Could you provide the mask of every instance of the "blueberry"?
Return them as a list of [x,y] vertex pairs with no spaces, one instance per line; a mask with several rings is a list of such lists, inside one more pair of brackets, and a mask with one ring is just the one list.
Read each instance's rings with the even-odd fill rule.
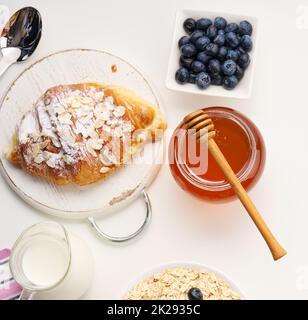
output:
[[232,76],[228,76],[224,77],[223,82],[223,87],[228,90],[230,90],[234,88],[235,88],[238,83],[238,79],[233,75]]
[[236,71],[236,63],[232,60],[226,60],[222,65],[222,71],[226,76],[230,76],[234,74]]
[[195,84],[196,82],[196,74],[192,73],[189,74],[188,83]]
[[208,37],[209,38],[212,40],[217,36],[217,29],[214,25],[210,25],[212,26],[209,26],[206,32],[206,34]]
[[216,17],[214,21],[214,24],[217,29],[225,29],[226,25],[227,27],[227,23],[226,19],[225,19],[222,17]]
[[181,54],[180,61],[180,66],[184,67],[185,68],[190,69],[191,65],[193,61],[193,59],[192,58],[188,58],[182,55]]
[[223,46],[225,42],[225,35],[223,34],[219,35],[217,35],[214,40],[213,42],[219,45],[219,46]]
[[250,36],[252,34],[253,28],[250,22],[249,22],[245,20],[239,23],[239,29],[238,31],[240,35],[248,35]]
[[220,74],[221,68],[220,62],[216,59],[211,59],[208,64],[208,70],[211,76],[215,76]]
[[206,46],[211,42],[209,38],[205,36],[201,36],[203,37],[198,38],[196,42],[195,41],[195,45],[198,51],[201,51],[205,50]]
[[250,63],[250,59],[249,54],[246,53],[241,55],[240,56],[237,62],[240,67],[244,69],[246,69]]
[[189,58],[194,56],[197,52],[197,51],[194,45],[190,44],[187,44],[181,47],[181,51],[183,55],[183,56],[188,57],[189,57]]
[[179,84],[183,84],[187,82],[189,78],[189,71],[185,68],[181,67],[183,68],[178,69],[175,75],[175,78],[176,80]]
[[189,18],[185,20],[183,24],[184,30],[189,34],[190,34],[195,31],[196,27],[196,23],[194,19],[190,18]]
[[238,47],[240,43],[240,41],[236,34],[233,32],[230,32],[226,33],[226,42],[230,47],[234,49]]
[[212,25],[212,21],[210,19],[204,18],[200,18],[202,19],[197,20],[196,26],[198,30],[201,30],[206,31],[209,26]]
[[205,33],[201,31],[198,30],[196,31],[191,34],[190,41],[191,43],[195,44],[198,39],[199,38],[205,35]]
[[188,299],[191,300],[203,300],[203,296],[202,291],[198,288],[191,288],[188,292]]
[[217,57],[220,61],[224,61],[226,57],[228,50],[226,47],[222,46],[222,48],[221,46],[217,55]]
[[225,35],[225,31],[221,29],[219,29],[217,33],[219,35]]
[[236,62],[239,58],[240,54],[237,50],[229,49],[227,54],[226,57],[227,60],[232,60]]
[[190,42],[190,37],[188,36],[184,36],[179,39],[178,44],[178,45],[180,49],[183,45],[191,43]]
[[236,49],[238,51],[240,55],[243,54],[247,53],[246,52],[246,50],[240,46]]
[[196,60],[192,62],[191,66],[191,70],[195,73],[199,73],[205,71],[205,65],[201,62],[197,60]]
[[230,23],[226,25],[225,31],[226,33],[231,32],[236,32],[238,29],[238,25],[235,23]]
[[212,57],[208,55],[204,52],[199,52],[196,58],[196,59],[204,64],[208,64],[207,63],[211,58],[212,60]]
[[250,51],[251,50],[253,45],[251,37],[248,35],[243,35],[241,39],[241,44],[242,48],[246,50],[246,51]]
[[211,83],[211,78],[208,73],[204,72],[200,72],[196,77],[196,83],[198,87],[198,88],[202,89],[206,89]]
[[215,56],[217,55],[219,51],[219,47],[218,45],[214,43],[211,43],[207,45],[205,50],[206,54],[207,54],[214,57]]
[[237,65],[235,74],[234,74],[239,81],[243,78],[244,74],[244,70],[238,65]]
[[222,85],[223,80],[222,76],[218,74],[219,75],[212,76],[211,79],[211,84],[219,86]]

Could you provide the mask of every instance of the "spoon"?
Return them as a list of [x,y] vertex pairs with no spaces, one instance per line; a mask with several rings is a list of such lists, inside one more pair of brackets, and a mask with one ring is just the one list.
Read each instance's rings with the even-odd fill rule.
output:
[[240,200],[253,221],[267,244],[275,261],[285,256],[286,252],[276,239],[265,222],[247,193],[221,151],[214,139],[216,133],[214,125],[211,118],[202,110],[198,110],[186,116],[183,121],[187,130],[196,136],[197,141],[208,144],[208,149],[219,167],[229,182],[237,196]]
[[35,8],[29,7],[25,7],[16,12],[9,20],[0,35],[0,50],[2,54],[2,57],[0,61],[0,76],[6,71],[8,67],[17,62],[24,61],[30,57],[35,50],[41,38],[42,26],[41,14]]

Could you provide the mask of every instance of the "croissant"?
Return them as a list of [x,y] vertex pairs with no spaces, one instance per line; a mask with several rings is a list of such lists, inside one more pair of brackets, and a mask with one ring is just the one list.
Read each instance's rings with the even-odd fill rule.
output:
[[30,111],[24,115],[14,135],[12,149],[7,155],[8,160],[20,167],[30,175],[42,177],[56,184],[61,185],[69,184],[86,185],[102,180],[121,167],[148,142],[152,143],[161,138],[163,132],[166,128],[166,122],[160,110],[156,107],[129,90],[121,87],[96,83],[83,83],[81,84],[61,85],[48,89]]

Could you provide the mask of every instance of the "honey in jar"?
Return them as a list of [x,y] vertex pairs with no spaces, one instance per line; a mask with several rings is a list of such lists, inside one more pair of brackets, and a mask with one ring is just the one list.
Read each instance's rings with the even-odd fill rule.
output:
[[[195,139],[195,135],[189,135],[182,122],[176,129],[171,139],[169,147],[169,160],[171,172],[177,182],[183,189],[196,196],[205,200],[225,202],[234,199],[235,195],[230,185],[226,180],[224,175],[207,149],[206,143],[200,143]],[[211,107],[203,109],[213,121],[216,133],[215,140],[228,162],[246,190],[251,189],[256,183],[263,172],[265,159],[265,148],[263,139],[260,132],[253,122],[241,113],[229,108],[223,107]]]

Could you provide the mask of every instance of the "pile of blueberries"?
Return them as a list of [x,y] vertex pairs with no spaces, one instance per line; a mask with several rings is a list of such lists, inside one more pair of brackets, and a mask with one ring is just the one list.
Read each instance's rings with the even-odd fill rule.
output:
[[226,89],[230,90],[235,88],[244,75],[245,70],[250,63],[250,57],[248,52],[252,49],[253,45],[251,37],[253,29],[252,24],[245,20],[238,23],[228,23],[226,19],[222,17],[217,17],[213,20],[206,18],[202,18],[197,21],[191,18],[186,19],[183,25],[184,29],[188,35],[181,37],[178,43],[181,53],[180,62],[180,66],[175,75],[176,81],[180,84],[191,83],[195,84],[201,89],[205,89],[211,85],[221,85]]

